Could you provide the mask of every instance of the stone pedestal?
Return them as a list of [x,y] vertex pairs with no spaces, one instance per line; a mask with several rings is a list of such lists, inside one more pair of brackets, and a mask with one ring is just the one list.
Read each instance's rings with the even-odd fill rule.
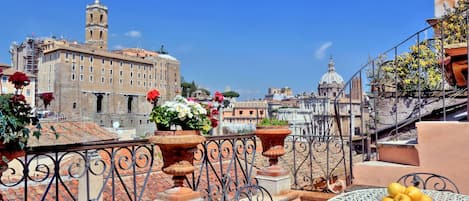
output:
[[175,187],[162,192],[157,194],[157,199],[154,201],[203,201],[203,198],[201,197],[201,193],[193,191],[192,189],[185,187]]
[[257,127],[255,132],[256,136],[260,138],[263,150],[262,155],[269,158],[269,166],[263,168],[258,171],[256,176],[259,186],[263,187],[272,197],[273,201],[295,201],[299,199],[299,194],[291,191],[291,182],[289,174],[289,171],[281,167],[278,163],[278,158],[285,154],[284,141],[286,137],[291,133],[287,126],[268,126],[266,127]]
[[261,175],[257,175],[256,177],[258,181],[258,185],[266,189],[266,191],[270,193],[273,196],[284,194],[289,192],[291,188],[291,183],[290,176],[288,175],[273,176]]

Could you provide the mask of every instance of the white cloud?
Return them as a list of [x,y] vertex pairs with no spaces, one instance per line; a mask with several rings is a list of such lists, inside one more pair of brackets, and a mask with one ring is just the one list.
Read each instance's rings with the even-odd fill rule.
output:
[[140,35],[142,35],[140,31],[134,30],[133,30],[126,32],[125,35],[133,38],[138,38],[142,36]]
[[114,45],[113,48],[115,50],[123,49],[126,48],[122,45],[118,44],[116,45]]
[[327,41],[327,42],[322,43],[320,47],[317,50],[316,48],[315,55],[316,59],[323,59],[325,56],[326,51],[331,47],[333,43],[331,41]]

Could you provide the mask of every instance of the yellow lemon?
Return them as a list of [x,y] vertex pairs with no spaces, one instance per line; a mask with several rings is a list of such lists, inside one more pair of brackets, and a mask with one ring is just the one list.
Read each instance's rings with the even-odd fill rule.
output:
[[394,197],[394,201],[412,201],[410,197],[405,194],[401,193],[399,193]]
[[420,199],[419,201],[433,201],[432,198],[427,195],[423,194]]
[[402,185],[398,183],[394,183],[396,182],[389,184],[387,188],[387,193],[388,191],[389,196],[394,198],[397,194],[402,193],[404,193],[406,188]]
[[409,196],[412,200],[413,201],[420,201],[421,197],[423,194],[420,190],[420,189],[414,186],[411,186],[407,187],[404,193]]
[[384,197],[381,201],[393,201],[395,200],[391,197],[387,196],[388,197]]

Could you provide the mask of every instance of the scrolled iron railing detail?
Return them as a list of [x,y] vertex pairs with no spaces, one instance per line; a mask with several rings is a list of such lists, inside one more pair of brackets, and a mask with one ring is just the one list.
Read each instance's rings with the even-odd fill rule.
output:
[[[261,191],[255,191],[251,189],[262,189],[257,184],[253,174],[256,169],[255,165],[256,155],[256,137],[252,134],[247,135],[222,136],[212,137],[207,137],[207,141],[200,145],[195,155],[194,166],[201,165],[192,176],[187,178],[188,185],[196,191],[202,191],[205,200],[236,200],[241,197],[249,199],[253,197],[262,201]],[[270,194],[263,192],[264,197]],[[200,182],[205,181],[206,183]]]
[[323,135],[319,136],[311,135],[291,135],[286,138],[285,143],[286,154],[281,159],[281,164],[285,167],[289,167],[291,173],[292,183],[292,189],[331,192],[334,190],[329,187],[339,179],[337,178],[345,178],[347,168],[344,163],[345,159],[345,152],[342,141],[340,140],[339,136],[333,136]]
[[460,193],[458,188],[455,183],[448,178],[447,177],[432,173],[427,173],[420,172],[416,173],[413,173],[407,174],[398,179],[397,182],[400,183],[405,184],[403,185],[408,186],[412,185],[419,188],[433,190],[442,191],[446,191],[456,193]]

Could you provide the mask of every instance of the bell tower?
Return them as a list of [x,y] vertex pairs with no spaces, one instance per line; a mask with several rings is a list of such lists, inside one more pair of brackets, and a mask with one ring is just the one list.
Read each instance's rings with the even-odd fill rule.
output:
[[108,8],[102,4],[101,4],[99,0],[95,0],[93,4],[87,5],[86,10],[85,38],[85,43],[91,45],[93,48],[107,50],[108,30]]

